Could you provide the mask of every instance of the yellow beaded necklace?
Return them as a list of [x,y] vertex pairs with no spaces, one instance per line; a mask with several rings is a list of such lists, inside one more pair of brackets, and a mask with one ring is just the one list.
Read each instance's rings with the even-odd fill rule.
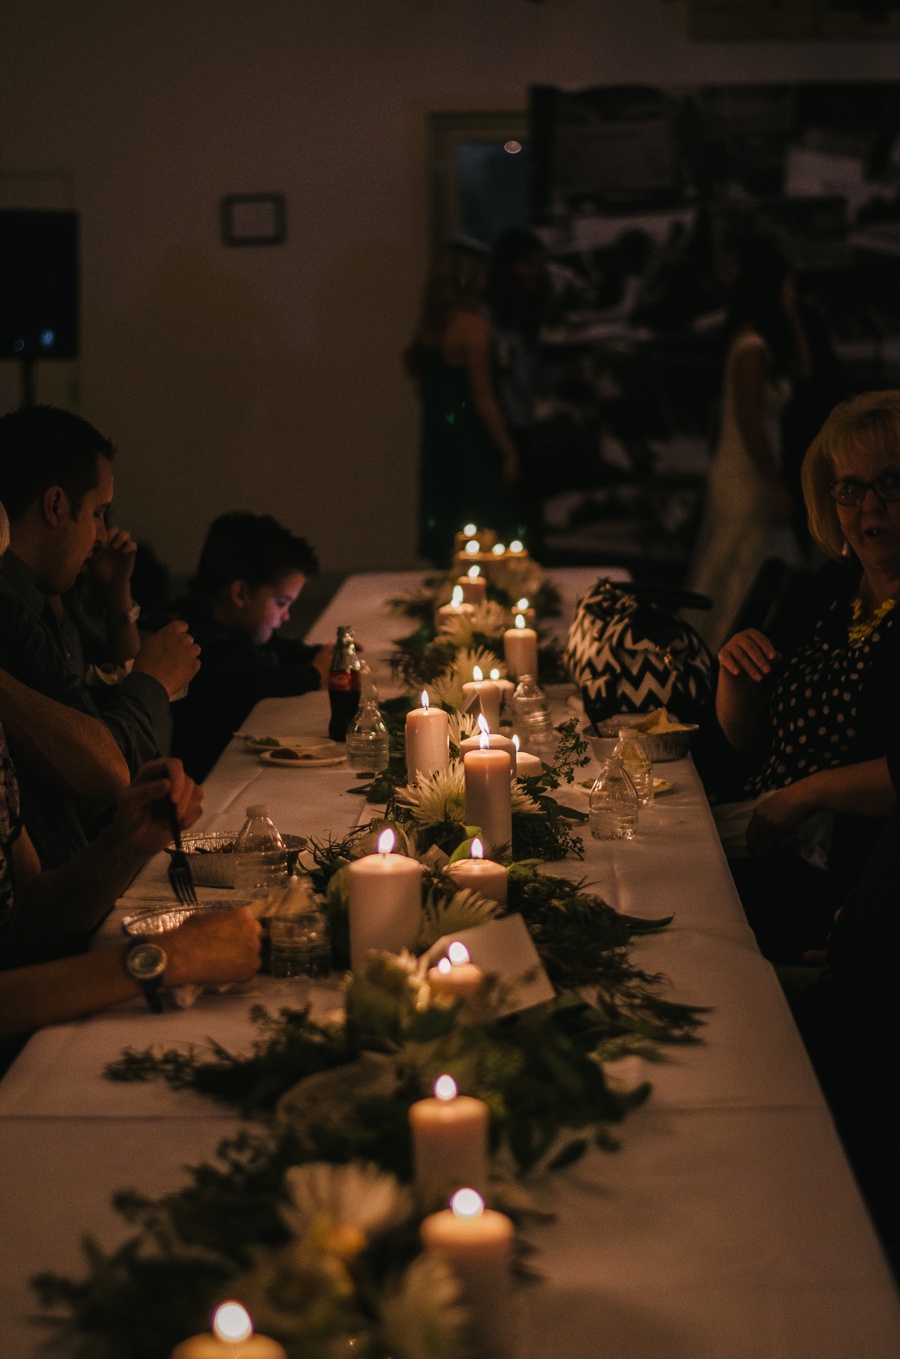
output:
[[894,597],[887,597],[867,618],[862,619],[864,606],[861,594],[857,594],[852,602],[852,621],[848,631],[848,639],[851,644],[858,644],[868,637],[894,607],[897,601]]

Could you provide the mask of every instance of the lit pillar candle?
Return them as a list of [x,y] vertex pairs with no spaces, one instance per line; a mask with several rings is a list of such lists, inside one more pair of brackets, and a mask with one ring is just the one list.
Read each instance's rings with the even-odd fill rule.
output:
[[350,863],[348,869],[351,966],[356,967],[371,950],[397,951],[414,946],[420,925],[423,867],[416,860],[393,853],[394,833],[387,828],[378,839],[378,853],[365,856]]
[[466,1000],[478,994],[484,984],[484,972],[471,962],[468,950],[462,942],[457,940],[450,944],[446,957],[442,959],[433,967],[428,970],[427,980],[434,993],[450,996],[455,999]]
[[534,627],[536,623],[536,612],[530,605],[527,597],[521,597],[514,606],[513,612],[517,614],[521,613],[525,619],[526,623],[529,627]]
[[465,803],[466,824],[478,826],[487,845],[494,849],[510,845],[512,837],[511,798],[511,760],[508,751],[490,748],[488,735],[481,733],[482,748],[464,753]]
[[171,1359],[287,1359],[286,1351],[278,1342],[267,1336],[253,1333],[252,1323],[248,1313],[239,1303],[229,1301],[222,1304],[215,1312],[212,1322],[212,1331],[189,1338],[180,1343],[171,1354]]
[[456,583],[462,590],[463,601],[476,606],[484,603],[486,599],[487,583],[482,575],[480,566],[476,563],[469,568],[466,574],[458,579]]
[[456,1082],[448,1075],[443,1075],[434,1084],[434,1097],[418,1101],[409,1108],[409,1120],[412,1134],[416,1188],[423,1202],[447,1201],[448,1196],[462,1185],[471,1185],[484,1190],[487,1179],[488,1106],[482,1101],[468,1096],[458,1096]]
[[511,737],[516,749],[516,777],[523,778],[543,775],[544,769],[543,763],[539,756],[520,750],[519,736],[515,735]]
[[470,1312],[471,1326],[477,1352],[492,1359],[510,1355],[515,1349],[515,1319],[513,1313],[511,1278],[511,1254],[514,1234],[512,1221],[503,1214],[485,1208],[482,1198],[473,1190],[466,1187],[453,1195],[450,1208],[427,1216],[420,1228],[422,1242],[428,1254],[443,1259],[459,1278],[464,1300]]
[[480,703],[480,711],[492,730],[500,727],[500,708],[501,692],[499,686],[491,680],[485,680],[481,668],[476,665],[473,669],[473,680],[463,684],[463,710],[467,711]]
[[457,860],[448,865],[445,873],[461,888],[467,888],[501,904],[505,904],[507,900],[508,874],[505,866],[489,859],[484,858],[483,844],[479,838],[474,838],[471,845],[471,858]]
[[493,668],[489,673],[489,679],[498,686],[500,693],[501,711],[511,711],[512,698],[515,690],[515,685],[509,680],[501,677],[499,668]]
[[456,584],[452,591],[450,603],[437,608],[435,616],[435,625],[438,631],[457,618],[468,615],[469,617],[474,611],[474,606],[463,602],[463,595],[462,586]]
[[[517,767],[517,747],[511,738],[490,731],[489,726],[483,715],[479,715],[478,722],[479,734],[471,737],[464,738],[460,743],[460,752],[463,757],[470,752],[485,748],[505,751],[510,757],[511,774],[516,777]],[[485,742],[481,737],[488,737]]]
[[407,714],[405,729],[407,774],[409,781],[413,782],[418,774],[429,776],[439,773],[445,773],[449,768],[449,715],[440,708],[431,708],[427,692],[423,691],[421,695],[422,706]]
[[505,631],[503,636],[505,661],[508,669],[515,678],[519,679],[526,674],[536,679],[538,674],[538,657],[537,634],[535,630],[526,626],[525,617],[517,613],[514,627]]

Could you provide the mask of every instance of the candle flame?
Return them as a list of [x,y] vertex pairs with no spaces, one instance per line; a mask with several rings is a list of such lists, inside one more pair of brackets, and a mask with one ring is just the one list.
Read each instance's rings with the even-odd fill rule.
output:
[[421,696],[421,707],[427,711],[430,706],[430,702],[429,697],[427,691],[422,691]]
[[451,606],[454,608],[459,608],[463,601],[463,586],[454,586],[451,597]]
[[441,1101],[449,1101],[455,1098],[457,1094],[457,1085],[453,1078],[448,1074],[444,1074],[438,1078],[433,1087],[434,1096]]
[[470,580],[475,580],[479,578],[481,567],[476,563],[471,566],[467,571],[467,575]]
[[495,682],[500,679],[500,673],[499,669],[495,667],[489,672],[489,676],[490,680]]
[[463,528],[462,533],[467,537],[471,537],[475,535],[477,531],[477,526],[473,523],[468,523]]
[[477,1192],[469,1188],[464,1188],[457,1191],[450,1200],[450,1205],[454,1215],[462,1219],[471,1220],[480,1216],[484,1210],[484,1201]]
[[438,972],[443,976],[444,976],[450,973],[452,969],[452,964],[446,956],[438,962],[437,967]]
[[524,549],[523,543],[519,540],[513,540],[510,544],[510,551],[514,553],[521,553]]
[[477,726],[481,734],[489,736],[490,732],[489,725],[483,713],[478,715]]
[[524,629],[526,626],[526,621],[522,613],[517,613],[515,620],[515,627],[518,629]]
[[493,546],[492,551],[495,556],[503,556],[507,550],[505,544],[498,542]]
[[377,846],[380,853],[387,855],[393,851],[395,843],[395,836],[393,830],[387,828],[378,836]]
[[483,672],[480,666],[475,665],[473,668],[473,681],[478,683],[483,682]]
[[517,601],[516,608],[518,610],[527,610],[529,607],[529,601],[526,597],[522,597]]
[[249,1338],[253,1330],[251,1318],[245,1308],[236,1301],[227,1301],[217,1308],[212,1321],[212,1329],[218,1339],[226,1342],[239,1343]]
[[484,855],[484,848],[483,843],[480,838],[476,837],[472,841],[470,848],[470,857],[474,859],[483,859]]
[[468,950],[462,942],[457,940],[452,942],[449,947],[447,952],[447,956],[452,966],[462,966],[470,961],[470,955]]
[[471,555],[476,554],[480,551],[480,546],[477,540],[472,539],[466,543],[465,548],[466,553]]
[[517,755],[520,749],[520,740],[518,735],[514,734],[512,738],[513,743],[516,749]]

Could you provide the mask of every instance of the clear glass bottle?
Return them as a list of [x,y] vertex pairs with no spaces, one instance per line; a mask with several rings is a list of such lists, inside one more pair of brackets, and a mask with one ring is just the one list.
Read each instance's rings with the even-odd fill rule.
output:
[[332,658],[328,681],[328,689],[331,713],[328,730],[329,739],[344,743],[348,728],[359,707],[361,687],[361,661],[356,651],[353,629],[349,627],[338,627],[336,643]]
[[589,827],[593,838],[605,840],[632,839],[638,826],[639,799],[634,785],[621,759],[614,754],[604,761],[590,793]]
[[275,978],[314,977],[324,976],[330,971],[332,958],[328,920],[314,892],[309,877],[305,875],[294,875],[289,880],[268,921],[270,944],[270,970]]
[[639,735],[627,727],[619,730],[619,739],[613,753],[622,760],[626,770],[635,787],[641,807],[649,806],[653,800],[653,773],[652,764]]
[[536,748],[545,747],[557,739],[553,726],[546,697],[533,677],[522,674],[513,696],[514,723],[522,749],[530,752]]
[[264,804],[253,804],[246,808],[246,820],[235,841],[235,888],[240,892],[246,892],[252,895],[264,895],[284,883],[287,871],[287,858],[283,839],[268,814],[268,807]]
[[349,768],[355,771],[376,774],[387,766],[389,757],[389,736],[376,699],[365,697],[347,731],[346,740]]

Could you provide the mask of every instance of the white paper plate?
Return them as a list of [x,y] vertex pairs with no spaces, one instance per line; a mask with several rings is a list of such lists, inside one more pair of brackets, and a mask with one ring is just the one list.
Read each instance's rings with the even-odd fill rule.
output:
[[[268,749],[259,753],[259,762],[274,768],[297,770],[319,769],[336,766],[345,763],[347,758],[346,753],[335,754],[333,746],[319,742],[318,746],[309,748],[297,747],[289,747],[300,751],[301,758],[294,760],[282,758],[273,758],[274,750]],[[317,749],[330,752],[320,755],[314,754]]]
[[295,749],[331,748],[332,743],[322,736],[310,734],[297,734],[286,736],[276,736],[265,734],[260,735],[240,733],[235,733],[244,744],[245,748],[249,752],[256,753],[281,747],[287,747]]

